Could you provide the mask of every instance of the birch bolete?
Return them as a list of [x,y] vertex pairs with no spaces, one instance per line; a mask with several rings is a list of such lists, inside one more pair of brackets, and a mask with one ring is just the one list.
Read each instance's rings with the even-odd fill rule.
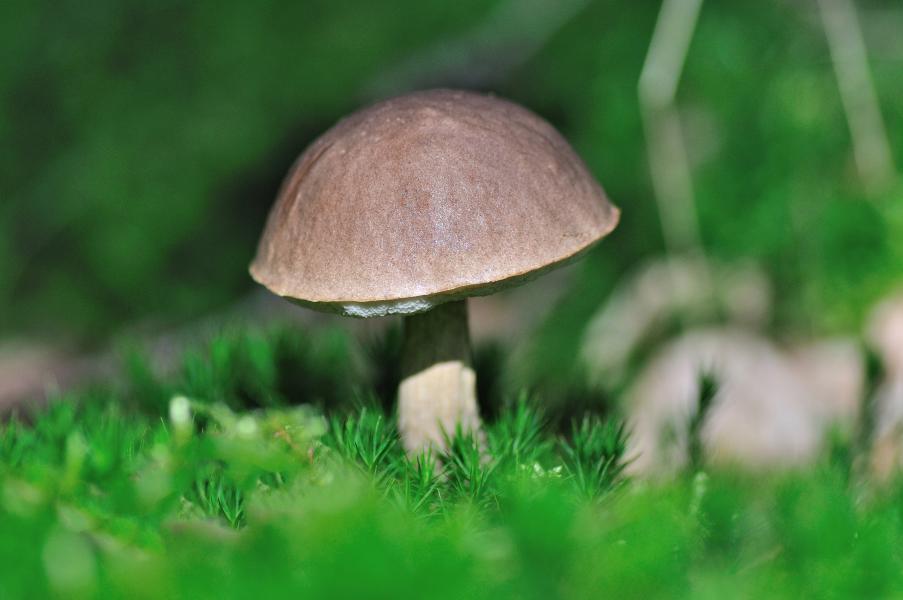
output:
[[407,452],[445,448],[445,439],[459,428],[476,431],[480,425],[467,321],[467,298],[514,286],[575,259],[617,226],[619,214],[581,160],[555,128],[523,107],[495,97],[460,91],[437,90],[412,93],[378,103],[344,118],[307,148],[289,172],[267,221],[251,271],[252,277],[275,293],[307,307],[355,317],[403,316],[402,380],[398,392],[399,429]]

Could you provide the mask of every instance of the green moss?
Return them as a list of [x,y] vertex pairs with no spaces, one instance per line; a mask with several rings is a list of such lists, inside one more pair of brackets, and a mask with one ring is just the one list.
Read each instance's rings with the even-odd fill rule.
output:
[[[509,400],[486,427],[485,453],[470,436],[457,437],[439,470],[432,456],[404,457],[393,421],[370,388],[374,380],[369,368],[347,370],[334,363],[310,386],[309,374],[340,346],[333,333],[306,336],[278,329],[263,333],[233,331],[185,355],[183,367],[166,376],[154,373],[141,358],[131,358],[126,385],[65,395],[26,423],[15,419],[0,428],[0,595],[5,598],[57,596],[70,597],[421,597],[425,594],[449,598],[634,596],[683,597],[886,597],[903,591],[901,484],[878,490],[849,483],[850,452],[834,452],[809,471],[766,476],[714,470],[655,484],[625,478],[624,430],[617,420],[589,416],[574,421],[564,435],[556,433],[555,415],[539,411],[526,393]],[[337,378],[327,394],[328,372]]]

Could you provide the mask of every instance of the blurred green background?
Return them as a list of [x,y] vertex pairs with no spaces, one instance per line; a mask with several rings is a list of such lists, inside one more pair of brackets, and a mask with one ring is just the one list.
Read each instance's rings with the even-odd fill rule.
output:
[[[174,324],[226,307],[254,288],[245,270],[280,180],[299,151],[343,114],[379,98],[417,88],[445,85],[492,91],[526,105],[555,124],[574,145],[624,214],[621,227],[582,264],[571,288],[538,331],[547,342],[550,370],[574,356],[577,333],[626,269],[664,249],[651,186],[636,86],[660,3],[621,0],[415,1],[194,2],[98,0],[94,2],[7,0],[0,11],[0,332],[91,345],[134,323]],[[676,96],[692,167],[704,250],[718,260],[755,259],[773,280],[776,302],[772,328],[810,333],[856,327],[868,305],[895,284],[903,270],[903,206],[899,184],[866,195],[854,167],[850,137],[822,25],[814,2],[744,0],[704,4]],[[903,12],[894,1],[858,2],[876,88],[894,157],[903,156]]]

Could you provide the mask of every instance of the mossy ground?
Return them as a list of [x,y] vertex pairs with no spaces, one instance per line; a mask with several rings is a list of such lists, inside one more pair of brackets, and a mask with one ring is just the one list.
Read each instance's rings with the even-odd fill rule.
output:
[[504,398],[490,411],[485,455],[467,436],[456,439],[439,472],[429,457],[405,459],[380,386],[390,390],[390,377],[373,369],[391,359],[392,340],[375,345],[369,359],[359,359],[345,336],[334,333],[305,334],[284,329],[223,335],[183,357],[181,369],[164,377],[153,373],[145,359],[133,357],[119,382],[60,397],[44,412],[7,423],[0,434],[0,597],[424,597],[814,597],[881,598],[903,593],[903,486],[892,484],[880,489],[854,480],[850,452],[836,451],[805,472],[758,474],[706,469],[704,462],[665,482],[633,481],[624,475],[626,430],[616,417],[597,409],[580,416],[539,409],[541,398],[527,391]]

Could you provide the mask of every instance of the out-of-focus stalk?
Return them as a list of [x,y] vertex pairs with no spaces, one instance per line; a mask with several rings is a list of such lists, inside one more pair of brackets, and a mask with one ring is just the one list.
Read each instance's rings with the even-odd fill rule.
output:
[[867,52],[855,6],[851,0],[819,0],[819,9],[825,30],[834,70],[852,139],[854,156],[858,172],[866,188],[873,192],[879,192],[887,187],[896,176],[889,144],[868,63]]
[[638,84],[638,93],[646,140],[652,182],[666,248],[670,256],[689,255],[700,259],[703,269],[702,283],[707,290],[712,290],[711,278],[702,247],[688,155],[683,138],[679,113],[675,105],[676,90],[682,73],[690,43],[694,34],[703,0],[665,0],[662,4]]

